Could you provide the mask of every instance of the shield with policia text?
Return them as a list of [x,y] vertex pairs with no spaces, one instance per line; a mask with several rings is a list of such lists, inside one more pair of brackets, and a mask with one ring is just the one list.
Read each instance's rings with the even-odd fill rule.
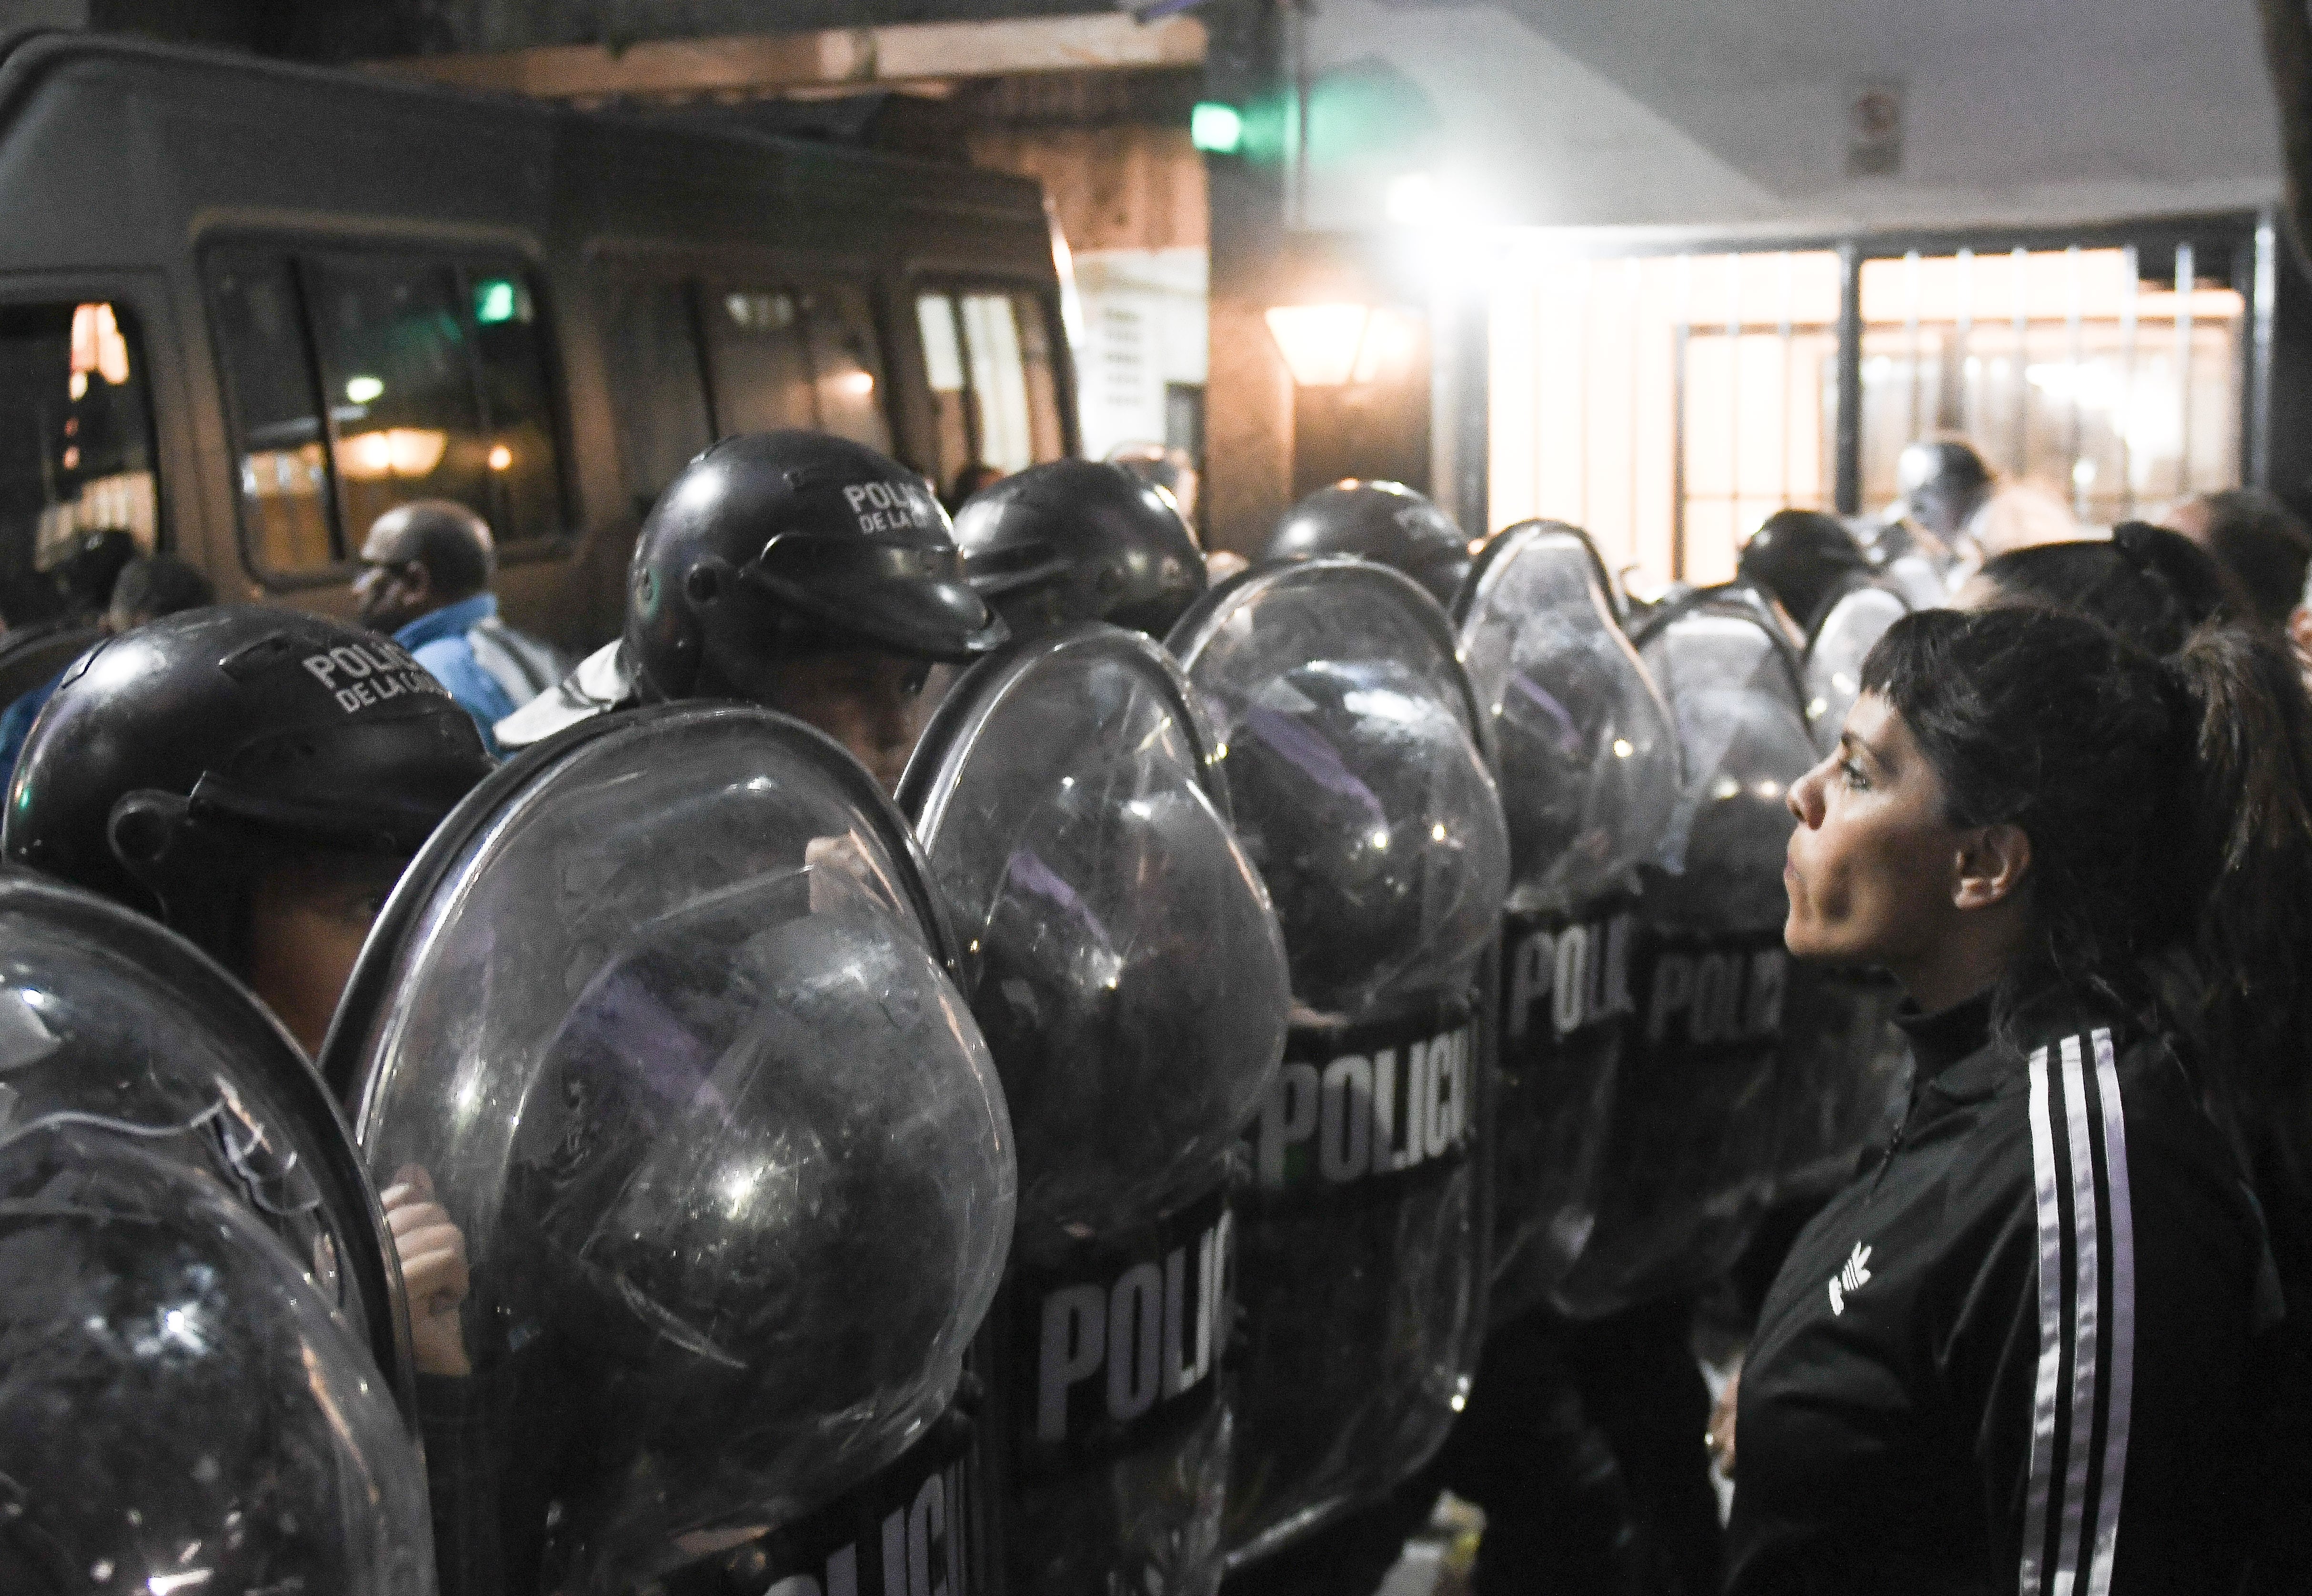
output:
[[1017,644],[974,669],[945,700],[914,755],[899,793],[967,949],[972,1001],[1002,1078],[1019,1150],[1020,1200],[1008,1277],[993,1312],[991,1373],[1003,1453],[1001,1539],[1012,1596],[1204,1594],[1218,1587],[1231,1425],[1220,1364],[1229,1334],[1231,1155],[1274,1074],[1291,1008],[1284,950],[1264,885],[1231,832],[1212,735],[1170,656],[1141,635],[1089,623]]
[[378,1203],[320,1078],[257,1000],[190,944],[141,914],[12,868],[0,871],[0,1588],[13,1592],[190,1588],[337,1591],[354,1596],[419,1596],[434,1589],[434,1567],[399,1283]]
[[1657,855],[1677,811],[1679,767],[1676,727],[1654,684],[1623,630],[1616,592],[1586,533],[1562,522],[1533,521],[1503,531],[1483,550],[1457,605],[1462,655],[1496,741],[1513,870],[1503,931],[1492,1319],[1501,1324],[1549,1301],[1592,1243],[1614,1107],[1634,1039],[1633,987],[1643,952],[1636,907],[1637,867]]
[[473,1284],[462,1326],[472,1370],[451,1398],[480,1451],[464,1470],[460,1544],[490,1544],[507,1590],[978,1590],[968,1424],[950,1415],[968,1346],[993,1296],[1011,1233],[1017,1171],[994,1065],[958,988],[952,935],[906,827],[863,767],[801,723],[752,706],[690,702],[595,716],[535,747],[476,788],[412,865],[364,949],[324,1056],[330,1075],[359,1084],[361,1146],[373,1171],[420,1166],[466,1239]]
[[1510,853],[1482,725],[1442,610],[1409,578],[1356,558],[1329,558],[1257,567],[1205,596],[1169,639],[1215,726],[1239,837],[1265,881],[1283,933],[1294,1007],[1284,1061],[1251,1129],[1252,1182],[1237,1219],[1237,1271],[1245,1341],[1234,1390],[1239,1418],[1227,1530],[1231,1568],[1258,1560],[1358,1504],[1382,1497],[1434,1453],[1467,1397],[1482,1329],[1488,1131],[1485,1000]]
[[1589,1204],[1596,1227],[1552,1296],[1560,1310],[1588,1319],[1691,1291],[1731,1266],[1770,1195],[1778,1145],[1778,1074],[1791,965],[1781,939],[1786,908],[1782,881],[1790,787],[1812,764],[1797,660],[1772,613],[1745,587],[1690,592],[1654,611],[1638,635],[1642,657],[1672,707],[1684,755],[1677,804],[1659,859],[1642,868],[1637,939],[1625,993],[1629,1039]]

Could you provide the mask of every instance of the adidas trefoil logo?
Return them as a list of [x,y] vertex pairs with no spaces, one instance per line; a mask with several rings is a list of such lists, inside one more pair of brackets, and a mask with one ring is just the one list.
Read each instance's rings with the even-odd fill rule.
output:
[[1868,1266],[1873,1249],[1857,1242],[1840,1273],[1828,1282],[1828,1294],[1835,1316],[1843,1313],[1847,1295],[1870,1281],[1872,1276]]

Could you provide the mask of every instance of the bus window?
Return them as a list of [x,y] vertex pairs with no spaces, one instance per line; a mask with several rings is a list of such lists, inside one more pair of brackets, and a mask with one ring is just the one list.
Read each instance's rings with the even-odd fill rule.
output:
[[644,513],[687,462],[712,443],[714,434],[687,288],[681,282],[627,282],[612,289],[608,323],[608,351],[626,491],[640,513]]
[[1064,444],[1051,336],[1042,303],[1031,293],[989,292],[921,294],[916,306],[939,420],[941,479],[951,482],[966,464],[982,460],[1008,473],[1062,455]]
[[715,417],[722,435],[790,428],[813,428],[817,424],[809,355],[795,296],[787,291],[713,286],[706,289],[704,307]]
[[936,417],[939,452],[938,476],[943,492],[976,458],[973,427],[968,416],[964,364],[952,298],[943,293],[919,295],[915,307]]
[[881,395],[881,370],[871,312],[865,293],[848,285],[808,291],[798,295],[805,328],[820,429],[889,452],[891,442]]
[[62,595],[46,574],[91,531],[122,531],[147,553],[157,546],[157,495],[144,351],[131,313],[113,303],[92,302],[0,306],[0,618],[13,627],[52,618],[63,609]]
[[324,434],[315,402],[297,285],[286,259],[222,250],[208,262],[215,330],[240,457],[238,490],[251,557],[262,571],[287,573],[325,568],[344,556],[333,540],[329,477],[323,460]]
[[484,511],[502,541],[551,535],[562,531],[559,475],[556,459],[545,330],[527,277],[517,272],[460,267],[461,306],[471,316],[473,363],[486,446],[482,461],[489,475],[491,507]]

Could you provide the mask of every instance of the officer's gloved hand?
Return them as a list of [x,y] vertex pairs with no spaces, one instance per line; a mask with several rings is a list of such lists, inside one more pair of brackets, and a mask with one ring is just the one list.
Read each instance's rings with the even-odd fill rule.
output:
[[463,1341],[460,1309],[470,1285],[464,1234],[435,1199],[430,1175],[422,1166],[406,1164],[380,1195],[402,1271],[410,1310],[413,1348],[416,1372],[425,1375],[465,1377],[472,1372]]

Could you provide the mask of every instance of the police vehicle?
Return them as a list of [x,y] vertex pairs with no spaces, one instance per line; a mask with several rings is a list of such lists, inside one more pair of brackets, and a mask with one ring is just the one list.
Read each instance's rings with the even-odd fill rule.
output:
[[719,435],[789,426],[816,427],[882,448],[943,486],[975,460],[1013,469],[1075,452],[1074,406],[1049,220],[1033,181],[729,129],[593,112],[91,34],[31,33],[0,45],[0,614],[17,626],[54,608],[45,571],[91,530],[118,528],[204,568],[221,593],[348,615],[355,553],[377,514],[413,497],[455,498],[486,516],[499,539],[498,587],[512,623],[582,650],[617,633],[626,558],[641,514],[683,463]]

